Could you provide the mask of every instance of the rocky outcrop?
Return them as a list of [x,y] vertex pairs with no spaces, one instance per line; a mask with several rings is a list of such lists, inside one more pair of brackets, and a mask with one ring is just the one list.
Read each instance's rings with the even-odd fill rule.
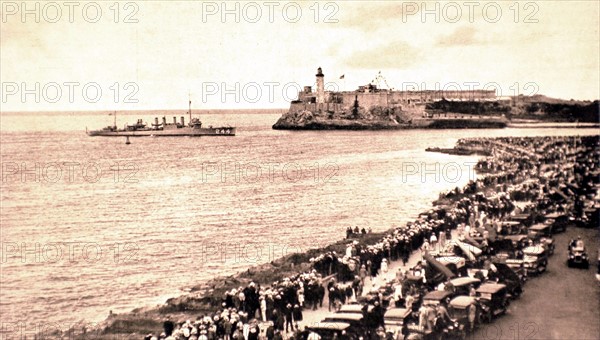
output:
[[294,130],[334,130],[338,129],[345,130],[363,130],[386,129],[395,129],[406,128],[405,124],[400,124],[396,121],[392,120],[384,121],[376,120],[354,119],[338,119],[315,118],[309,120],[297,119],[289,115],[284,115],[273,125],[273,129]]
[[374,107],[367,111],[360,109],[354,112],[337,114],[332,112],[324,114],[316,114],[310,111],[290,112],[285,114],[273,125],[273,129],[290,130],[383,130],[406,129],[450,129],[473,128],[502,128],[506,127],[506,122],[502,119],[480,118],[458,118],[454,119],[447,117],[438,119],[424,118],[422,117],[414,118],[410,115],[398,109],[392,108]]
[[333,112],[317,113],[305,110],[294,112],[289,112],[285,114],[273,125],[273,129],[310,130],[332,130],[337,129],[360,130],[387,129],[395,129],[410,128],[411,121],[408,115],[398,108],[389,108],[377,106],[369,109],[359,108],[351,112]]

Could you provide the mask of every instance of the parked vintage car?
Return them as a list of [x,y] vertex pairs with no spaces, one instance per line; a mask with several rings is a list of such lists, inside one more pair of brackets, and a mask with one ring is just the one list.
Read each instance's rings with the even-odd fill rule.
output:
[[520,275],[511,268],[512,267],[503,261],[507,261],[503,259],[500,261],[494,259],[493,264],[496,270],[476,269],[469,269],[469,277],[480,278],[485,282],[490,281],[503,284],[507,286],[508,297],[511,299],[517,299],[523,292],[523,288],[524,280],[526,280],[526,272],[522,264],[522,260],[518,261],[521,262],[519,269],[518,269],[521,273]]
[[452,296],[452,292],[446,291],[439,291],[435,290],[437,291],[432,291],[428,293],[423,297],[423,301],[422,304],[425,305],[432,306],[436,306],[447,299],[448,299],[449,301]]
[[523,292],[523,285],[527,278],[527,273],[523,265],[515,269],[511,267],[505,263],[499,262],[493,262],[493,264],[496,268],[499,282],[506,285],[509,296],[512,299],[518,298]]
[[545,215],[546,220],[545,220],[544,224],[551,226],[553,233],[563,232],[566,231],[567,227],[574,226],[576,225],[575,218],[567,214],[553,213]]
[[513,235],[522,233],[526,227],[524,227],[520,221],[516,221],[512,220],[514,221],[506,221],[500,222],[500,234],[505,235]]
[[554,253],[555,247],[554,241],[552,237],[553,234],[551,225],[541,224],[535,224],[529,228],[528,233],[528,237],[536,244],[540,243],[547,247],[549,255],[551,255]]
[[472,332],[480,320],[481,308],[478,301],[475,297],[461,295],[456,297],[450,301],[448,310],[450,317],[459,323],[461,329],[463,329],[468,332]]
[[482,320],[490,323],[494,317],[506,312],[509,304],[507,293],[506,285],[494,283],[484,283],[476,291],[481,308]]
[[452,285],[454,287],[454,291],[453,295],[455,296],[464,295],[469,296],[471,285],[476,289],[480,286],[482,280],[467,276],[465,277],[461,277],[455,278],[449,281]]
[[533,222],[533,218],[530,214],[524,213],[520,213],[512,216],[507,217],[511,221],[515,221],[520,223],[524,226],[527,227],[531,226]]
[[583,214],[585,217],[582,222],[582,226],[588,228],[595,228],[599,225],[600,221],[600,208],[596,207],[591,207],[583,209]]
[[350,324],[342,322],[320,322],[316,323],[312,323],[305,328],[310,332],[315,333],[319,335],[321,340],[327,340],[338,339],[344,335],[351,339],[358,338],[363,335],[364,332],[359,328],[358,329],[351,326]]
[[[435,318],[433,330],[426,327],[421,327],[416,323],[410,322],[406,324],[406,327],[401,329],[399,333],[403,334],[405,339],[419,339],[428,340],[451,339],[465,339],[466,333],[459,323],[455,321],[447,322],[443,322],[441,317]],[[388,336],[396,334],[397,336],[397,328],[388,330],[386,327],[386,332]]]
[[444,254],[444,256],[436,256],[435,259],[442,264],[449,268],[454,274],[459,275],[466,275],[466,258],[452,254]]
[[515,272],[519,279],[521,283],[521,286],[525,284],[528,278],[528,274],[526,269],[522,260],[520,261],[508,261],[505,259],[498,261],[497,262],[494,258],[494,264],[499,263],[503,263],[508,267],[514,272]]
[[413,317],[412,311],[404,308],[389,308],[384,315],[384,323],[386,332],[391,333],[395,333],[402,330],[405,325],[408,327],[409,324],[413,326],[413,328],[416,322]]
[[[335,313],[348,313],[352,314],[352,313],[356,314],[360,314],[362,313],[363,305],[359,304],[345,304],[347,305],[342,305],[341,308]],[[374,307],[373,305],[367,305],[367,313],[371,312]]]
[[574,212],[574,222],[577,227],[588,228],[596,228],[600,223],[600,204],[596,203],[593,203],[584,196],[580,196]]
[[535,275],[543,273],[547,269],[548,257],[548,253],[547,249],[543,246],[538,245],[524,248],[523,251],[524,255],[522,260],[520,259],[507,259],[506,264],[510,266],[523,265],[529,275]]
[[505,240],[509,240],[512,244],[514,250],[521,250],[529,245],[529,240],[528,235],[523,234],[520,234],[516,235],[509,235],[504,237]]
[[366,293],[366,294],[357,300],[361,303],[365,303],[372,304],[377,301],[381,298],[381,303],[383,307],[387,308],[390,304],[391,297],[394,293],[394,289],[392,283],[388,283],[376,289],[375,288]]
[[338,323],[336,322],[346,323],[350,325],[354,329],[364,329],[364,319],[362,314],[358,313],[333,313],[335,314],[330,314],[321,321],[323,323],[327,323],[331,322]]

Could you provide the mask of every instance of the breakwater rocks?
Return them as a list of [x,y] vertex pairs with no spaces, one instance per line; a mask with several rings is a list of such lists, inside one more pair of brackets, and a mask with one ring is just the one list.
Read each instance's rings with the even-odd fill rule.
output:
[[320,119],[300,120],[284,115],[272,126],[273,129],[282,130],[391,130],[408,128],[406,124],[401,124],[391,121],[365,121],[361,120],[327,119]]
[[491,151],[482,149],[474,148],[468,148],[462,147],[448,148],[430,147],[424,151],[430,152],[434,152],[447,154],[454,155],[478,155],[489,156]]

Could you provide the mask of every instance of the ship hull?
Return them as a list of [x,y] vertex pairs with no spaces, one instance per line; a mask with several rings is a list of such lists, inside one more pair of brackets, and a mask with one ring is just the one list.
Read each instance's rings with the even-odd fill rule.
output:
[[103,130],[87,131],[88,136],[118,137],[182,137],[186,136],[190,137],[213,136],[235,136],[236,132],[236,127],[230,127],[200,128],[192,128],[184,127],[186,128],[168,129],[155,129],[133,130],[123,130],[113,131]]

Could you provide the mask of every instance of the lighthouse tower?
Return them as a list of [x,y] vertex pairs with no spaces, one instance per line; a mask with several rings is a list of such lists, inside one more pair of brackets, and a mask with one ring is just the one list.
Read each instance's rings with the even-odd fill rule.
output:
[[320,66],[317,71],[316,78],[317,95],[316,99],[317,105],[321,107],[323,106],[318,104],[322,104],[325,102],[324,85],[324,75],[322,72],[322,70]]

